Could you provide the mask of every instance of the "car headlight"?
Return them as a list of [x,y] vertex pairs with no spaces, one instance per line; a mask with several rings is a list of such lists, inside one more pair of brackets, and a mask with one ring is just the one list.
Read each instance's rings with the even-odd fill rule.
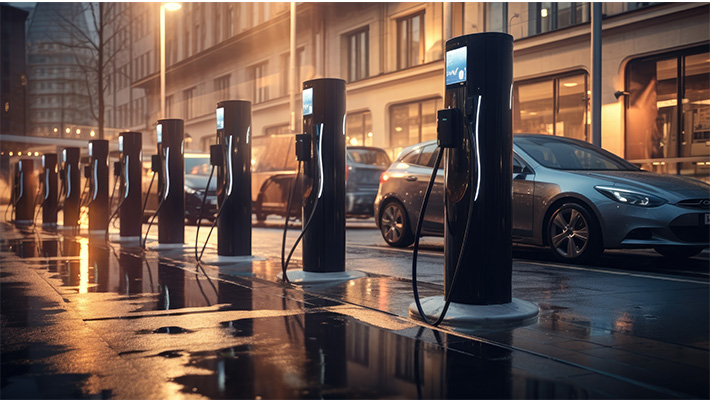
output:
[[620,203],[644,207],[656,207],[666,203],[666,200],[656,196],[634,190],[602,186],[595,186],[596,190],[607,197],[615,201]]

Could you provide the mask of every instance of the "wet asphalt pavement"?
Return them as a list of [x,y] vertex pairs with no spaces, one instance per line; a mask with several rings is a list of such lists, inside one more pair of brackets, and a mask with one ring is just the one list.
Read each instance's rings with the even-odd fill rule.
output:
[[[279,229],[254,228],[254,254],[266,259],[223,266],[196,265],[193,249],[156,252],[105,241],[103,237],[75,236],[67,233],[23,232],[2,223],[0,242],[0,296],[1,398],[437,398],[709,398],[710,285],[707,278],[608,268],[589,269],[571,265],[548,266],[546,262],[515,259],[513,270],[513,296],[535,303],[541,312],[532,324],[504,329],[455,332],[446,328],[433,329],[408,317],[412,281],[404,274],[412,254],[380,249],[364,240],[378,231],[353,225],[348,231],[347,269],[367,272],[367,277],[342,283],[296,287],[284,285],[275,277],[280,270]],[[420,293],[424,297],[442,294],[441,259],[434,244],[421,257]],[[194,242],[194,228],[187,228],[186,240]],[[296,252],[293,268],[299,268],[300,252]]]

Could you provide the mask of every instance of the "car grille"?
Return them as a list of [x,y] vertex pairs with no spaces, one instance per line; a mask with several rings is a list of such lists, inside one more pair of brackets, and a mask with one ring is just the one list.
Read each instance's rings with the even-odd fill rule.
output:
[[702,210],[710,210],[710,199],[706,198],[702,199],[695,199],[683,200],[675,204],[678,206],[691,209]]
[[669,226],[674,235],[680,240],[684,242],[701,242],[706,243],[710,241],[710,229],[705,223],[705,214],[685,214],[678,217],[671,222]]

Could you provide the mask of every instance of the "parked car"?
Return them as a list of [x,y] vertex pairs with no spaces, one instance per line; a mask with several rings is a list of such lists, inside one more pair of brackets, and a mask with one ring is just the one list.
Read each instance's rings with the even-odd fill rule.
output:
[[[254,137],[252,149],[252,209],[259,221],[263,221],[269,215],[285,216],[289,192],[297,167],[294,148],[295,141],[292,134]],[[351,217],[370,217],[374,215],[374,201],[377,194],[379,178],[390,164],[390,159],[385,151],[377,147],[357,146],[348,146],[346,153],[346,216]],[[299,179],[294,195],[290,215],[299,218],[302,198],[302,185]]]
[[[210,155],[202,153],[185,153],[184,157],[185,171],[184,185],[185,195],[185,219],[188,224],[196,224],[199,217],[205,191],[211,168],[210,161]],[[216,217],[217,209],[217,174],[215,171],[207,191],[207,197],[205,205],[205,210],[202,216],[203,220],[213,221]],[[146,220],[154,214],[159,204],[158,195],[157,175],[148,196],[148,200],[144,214],[144,220]],[[153,173],[151,169],[151,162],[147,161],[143,163],[144,175],[142,181],[144,197],[147,192],[148,188]]]
[[[673,175],[663,175],[645,171],[609,152],[581,140],[543,135],[515,135],[513,139],[512,238],[514,242],[548,247],[557,259],[574,262],[588,260],[606,249],[637,248],[653,248],[664,256],[682,258],[696,255],[710,244],[710,185],[694,179]],[[376,222],[385,241],[391,246],[406,247],[413,242],[423,196],[430,178],[437,150],[436,141],[429,141],[405,148],[382,176],[375,204]],[[439,169],[423,224],[422,235],[442,236],[444,229],[444,173]]]

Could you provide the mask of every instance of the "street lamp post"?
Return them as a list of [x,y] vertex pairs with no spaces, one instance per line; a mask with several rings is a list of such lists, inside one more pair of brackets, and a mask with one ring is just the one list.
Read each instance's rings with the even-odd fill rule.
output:
[[165,105],[165,77],[166,73],[165,56],[165,10],[171,11],[175,11],[181,8],[180,3],[163,3],[160,8],[160,98],[161,110],[160,119],[166,118]]

